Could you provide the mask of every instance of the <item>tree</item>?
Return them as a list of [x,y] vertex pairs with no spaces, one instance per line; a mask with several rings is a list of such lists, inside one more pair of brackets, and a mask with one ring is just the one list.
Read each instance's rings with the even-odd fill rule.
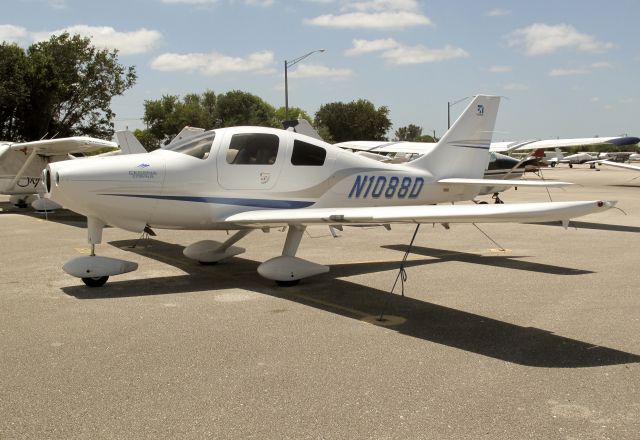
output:
[[349,103],[337,102],[322,105],[315,115],[315,125],[321,129],[326,128],[335,142],[341,142],[351,140],[386,140],[385,135],[391,126],[391,122],[388,117],[389,111],[388,107],[382,106],[377,109],[370,101],[364,99],[360,99]]
[[226,127],[246,125],[273,127],[281,127],[281,123],[276,117],[276,113],[274,107],[267,103],[259,97],[250,93],[237,90],[235,90],[219,96],[217,102],[217,109],[218,123],[220,127]]
[[149,152],[160,148],[161,144],[160,140],[153,135],[149,129],[142,130],[137,128],[133,133],[137,139],[143,146]]
[[[289,107],[288,115],[289,113],[289,119],[293,119],[300,118],[307,120],[311,124],[313,125],[313,119],[305,111],[300,108],[296,107]],[[281,122],[286,120],[285,113],[285,107],[281,107],[276,110],[275,115],[276,119]]]
[[217,128],[217,115],[216,111],[217,99],[214,91],[208,90],[202,94],[187,94],[182,101],[178,95],[166,95],[158,100],[146,100],[144,104],[144,114],[143,121],[148,125],[147,134],[140,131],[138,139],[147,147],[141,139],[143,139],[151,145],[159,145],[170,141],[186,126],[190,126],[208,129]]
[[411,141],[409,142],[416,141],[422,134],[422,127],[417,126],[413,124],[407,125],[409,126],[401,127],[395,131],[395,136],[397,141]]
[[[115,115],[110,108],[112,98],[122,94],[136,82],[135,67],[126,67],[118,63],[117,50],[99,50],[92,46],[89,38],[64,33],[52,37],[47,41],[32,44],[26,51],[16,46],[3,43],[0,47],[0,73],[3,86],[0,94],[2,98],[0,126],[2,136],[15,140],[31,140],[54,135],[61,137],[77,135],[87,135],[99,137],[109,137],[113,135],[113,120]],[[6,93],[9,87],[15,92]]]
[[21,127],[21,122],[18,116],[19,110],[26,102],[28,98],[27,86],[24,77],[27,64],[27,59],[24,50],[14,44],[3,44],[0,47],[0,139],[12,140],[21,138],[19,131]]

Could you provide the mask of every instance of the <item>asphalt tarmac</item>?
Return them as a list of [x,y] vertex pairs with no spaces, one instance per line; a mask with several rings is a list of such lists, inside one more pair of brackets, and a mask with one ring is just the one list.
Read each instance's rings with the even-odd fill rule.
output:
[[[619,208],[576,220],[567,231],[558,224],[479,225],[483,233],[472,225],[422,225],[407,264],[404,296],[389,293],[415,226],[393,226],[391,232],[381,228],[346,228],[334,239],[326,227],[310,227],[297,255],[331,267],[330,272],[285,289],[257,275],[258,264],[281,253],[285,233],[255,231],[239,243],[247,252],[223,264],[204,267],[181,256],[183,247],[202,239],[225,239],[225,232],[161,231],[150,241],[114,228],[106,229],[97,254],[139,262],[138,271],[111,278],[106,287],[90,289],[60,269],[64,262],[88,251],[84,218],[64,210],[45,217],[10,207],[7,196],[0,199],[0,439],[82,438],[399,439],[639,439],[640,435],[640,178],[632,170],[573,168],[545,170],[545,178],[579,182],[569,189],[550,189],[553,200],[619,199]],[[504,193],[504,201],[547,201],[547,190],[521,189]]]

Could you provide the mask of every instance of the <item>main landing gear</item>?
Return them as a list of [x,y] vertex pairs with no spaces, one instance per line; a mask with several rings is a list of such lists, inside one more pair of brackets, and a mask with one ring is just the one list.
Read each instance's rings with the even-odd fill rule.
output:
[[107,282],[110,276],[121,274],[137,270],[138,264],[134,262],[107,257],[95,256],[95,245],[101,243],[102,239],[102,231],[105,225],[101,220],[93,217],[87,217],[88,240],[91,247],[91,252],[89,256],[78,257],[71,260],[64,264],[63,269],[68,274],[82,279],[85,284],[90,287],[101,287]]
[[500,198],[500,194],[499,193],[495,193],[492,195],[492,199],[493,199],[495,204],[504,204],[504,201]]

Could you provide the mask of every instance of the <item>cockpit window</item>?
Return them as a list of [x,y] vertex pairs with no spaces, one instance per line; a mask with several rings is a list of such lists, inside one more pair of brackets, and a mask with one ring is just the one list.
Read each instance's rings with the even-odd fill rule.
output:
[[191,137],[177,143],[163,147],[163,149],[177,152],[189,155],[201,159],[206,159],[209,155],[215,135],[215,131],[210,131]]
[[296,139],[294,143],[291,161],[294,166],[323,166],[326,156],[326,151],[324,148],[302,141]]
[[279,144],[279,138],[277,135],[261,133],[244,133],[233,135],[226,156],[226,160],[228,164],[249,165],[271,165],[275,163],[277,156]]

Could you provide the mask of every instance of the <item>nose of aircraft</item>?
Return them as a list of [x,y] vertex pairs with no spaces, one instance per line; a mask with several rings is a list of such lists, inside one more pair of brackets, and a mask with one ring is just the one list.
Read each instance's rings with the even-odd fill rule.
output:
[[124,229],[139,229],[140,224],[144,227],[152,210],[153,199],[161,194],[165,171],[165,162],[162,157],[152,154],[137,154],[121,156],[101,157],[71,160],[52,163],[43,171],[43,182],[52,200],[67,208],[87,216],[101,218],[105,223],[122,227],[122,219],[127,218],[132,221],[135,217],[135,227],[131,227],[129,221]]

